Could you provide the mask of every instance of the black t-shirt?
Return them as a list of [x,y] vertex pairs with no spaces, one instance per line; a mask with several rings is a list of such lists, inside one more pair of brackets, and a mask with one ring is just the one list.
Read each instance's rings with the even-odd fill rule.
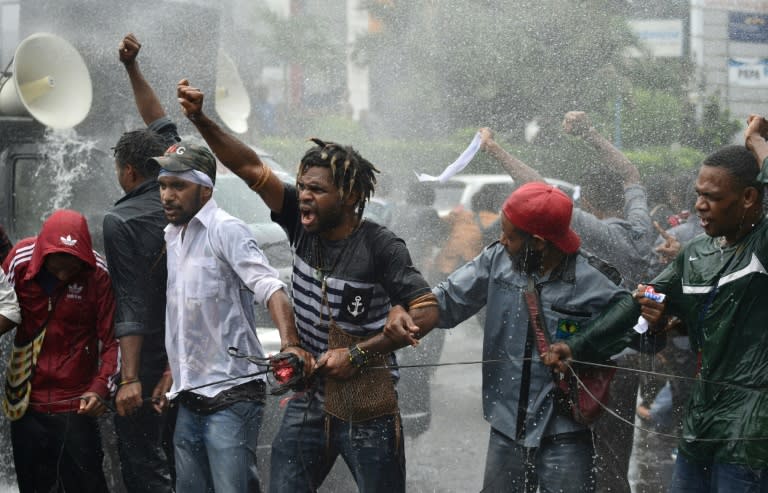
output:
[[[413,265],[404,241],[383,226],[365,219],[358,229],[345,239],[337,241],[324,241],[316,234],[307,232],[301,224],[296,187],[286,184],[282,213],[272,215],[272,219],[286,230],[295,253],[294,258],[292,289],[296,322],[303,345],[316,356],[327,350],[328,336],[328,308],[338,325],[348,333],[360,336],[366,336],[382,331],[391,305],[398,304],[407,306],[409,302],[430,291],[429,285]],[[323,284],[325,280],[328,306],[323,303]]]

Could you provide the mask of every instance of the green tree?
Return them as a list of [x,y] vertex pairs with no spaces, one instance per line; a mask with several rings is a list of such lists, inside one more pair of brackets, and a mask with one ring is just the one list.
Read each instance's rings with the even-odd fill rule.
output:
[[442,131],[468,124],[485,123],[499,128],[520,129],[533,117],[545,124],[558,125],[564,112],[576,108],[594,111],[615,97],[621,85],[624,48],[633,40],[624,19],[617,15],[610,1],[570,2],[552,0],[495,2],[491,1],[455,0],[437,3],[423,0],[409,2],[373,1],[368,6],[373,16],[381,19],[382,31],[372,34],[357,47],[371,66],[372,84],[378,84],[372,94],[381,94],[373,109],[392,121],[418,123],[435,117],[440,123],[434,130]]

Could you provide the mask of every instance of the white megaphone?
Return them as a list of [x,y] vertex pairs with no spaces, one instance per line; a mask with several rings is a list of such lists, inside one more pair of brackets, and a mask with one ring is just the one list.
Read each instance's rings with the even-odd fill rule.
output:
[[251,110],[249,97],[235,65],[231,58],[224,51],[219,51],[217,69],[217,83],[215,101],[215,108],[222,121],[233,131],[237,133],[245,133],[248,128],[247,120]]
[[18,45],[14,57],[12,75],[5,80],[0,91],[0,115],[19,116],[31,116],[44,125],[57,129],[74,127],[86,117],[90,109],[92,100],[92,87],[89,72],[83,59],[75,48],[65,40],[55,35],[47,33],[36,33],[26,38]]

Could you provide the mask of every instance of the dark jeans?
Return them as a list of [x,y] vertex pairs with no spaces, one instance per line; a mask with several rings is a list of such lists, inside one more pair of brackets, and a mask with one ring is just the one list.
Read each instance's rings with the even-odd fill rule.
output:
[[594,491],[593,455],[594,451],[591,433],[588,431],[562,434],[543,438],[538,448],[527,448],[518,444],[512,439],[492,428],[490,434],[482,493],[509,492],[535,493],[537,490],[542,493],[568,492],[590,493]]
[[115,428],[118,438],[118,450],[120,458],[120,464],[124,484],[128,492],[161,492],[166,493],[174,491],[171,474],[171,462],[165,450],[167,413],[159,416],[149,404],[145,404],[135,414],[123,417],[118,415],[114,417]]
[[672,482],[669,491],[675,493],[768,493],[768,469],[753,469],[746,465],[713,463],[709,464],[697,464],[686,459],[682,455],[678,455]]
[[28,410],[22,418],[11,423],[11,438],[14,456],[14,461],[20,493],[35,492],[77,492],[99,493],[108,491],[102,468],[103,454],[98,426],[95,418],[74,413],[44,414]]
[[[597,491],[601,493],[630,493],[630,487],[628,479],[629,464],[633,446],[634,428],[604,412],[594,425],[597,477]],[[610,390],[611,400],[609,405],[612,410],[630,422],[634,424],[636,410],[637,394],[640,380],[638,374],[619,370],[612,381]],[[632,362],[619,361],[619,366],[632,367]]]
[[305,394],[294,398],[288,403],[280,428],[273,442],[271,460],[270,491],[274,493],[283,492],[288,493],[314,491],[322,484],[339,455],[346,461],[360,493],[396,493],[405,491],[405,457],[402,436],[395,433],[399,422],[399,416],[386,416],[359,423],[350,423],[331,417],[328,437],[325,428],[325,413],[321,403]]

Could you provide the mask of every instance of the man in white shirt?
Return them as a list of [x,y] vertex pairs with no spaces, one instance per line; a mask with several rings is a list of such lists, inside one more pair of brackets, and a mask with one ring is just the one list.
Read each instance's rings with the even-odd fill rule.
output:
[[264,353],[256,334],[252,302],[265,304],[280,331],[295,330],[293,313],[284,283],[279,280],[277,271],[271,267],[246,224],[218,208],[212,196],[216,173],[216,160],[207,148],[182,142],[171,146],[163,157],[153,158],[161,168],[159,176],[161,202],[169,224],[165,229],[168,269],[166,319],[166,348],[173,381],[169,397],[179,403],[174,442],[177,481],[176,491],[190,492],[261,491],[256,469],[256,444],[264,406],[265,377],[254,375],[263,369],[243,358],[232,358],[227,349],[234,346],[240,353],[262,357]]

